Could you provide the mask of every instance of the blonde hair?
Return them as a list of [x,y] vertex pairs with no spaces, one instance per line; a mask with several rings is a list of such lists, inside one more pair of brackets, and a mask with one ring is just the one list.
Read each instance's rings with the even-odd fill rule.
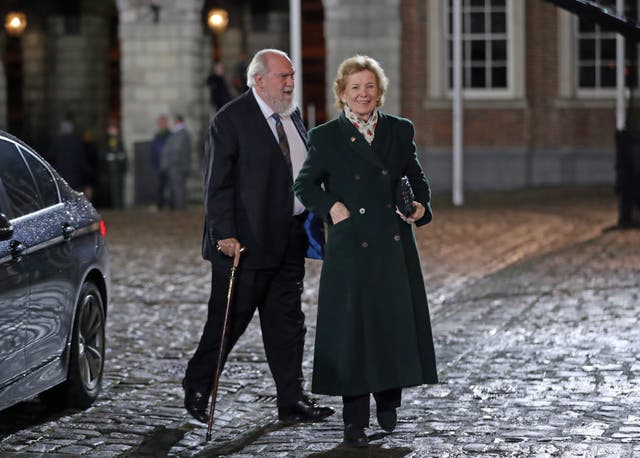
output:
[[376,107],[382,107],[384,102],[389,80],[385,74],[379,62],[369,56],[363,55],[355,55],[344,60],[339,66],[336,77],[333,84],[333,91],[335,99],[334,106],[340,111],[344,109],[345,103],[341,100],[341,95],[345,90],[348,76],[366,70],[371,71],[376,77],[379,93],[379,97],[376,103]]

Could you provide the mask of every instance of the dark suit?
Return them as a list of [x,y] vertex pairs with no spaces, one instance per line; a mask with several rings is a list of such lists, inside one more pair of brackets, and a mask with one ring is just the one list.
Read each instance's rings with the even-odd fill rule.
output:
[[[308,243],[304,230],[302,217],[293,217],[292,177],[287,163],[251,90],[247,91],[218,112],[210,125],[205,148],[204,202],[206,211],[202,256],[212,262],[212,287],[207,320],[198,348],[188,365],[185,378],[188,385],[197,391],[210,392],[219,348],[231,259],[216,250],[218,240],[235,237],[246,249],[241,258],[230,320],[227,354],[246,328],[257,307],[259,311],[266,356],[276,384],[279,406],[291,405],[302,398],[302,354],[306,329],[300,301],[304,271],[304,258]],[[291,115],[304,141],[306,134],[298,112]]]

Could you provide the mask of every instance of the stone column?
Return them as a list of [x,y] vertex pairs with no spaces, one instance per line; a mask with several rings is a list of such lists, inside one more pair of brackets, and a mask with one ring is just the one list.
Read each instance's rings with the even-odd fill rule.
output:
[[204,0],[156,0],[152,3],[157,6],[159,14],[155,15],[150,2],[138,0],[118,0],[119,18],[119,33],[121,50],[122,120],[123,141],[130,158],[130,170],[126,183],[126,203],[131,206],[134,196],[134,149],[136,142],[150,141],[155,130],[155,118],[160,114],[180,113],[185,116],[187,127],[192,135],[193,150],[191,154],[193,170],[191,174],[190,191],[192,196],[200,196],[200,155],[196,151],[202,150],[203,120],[204,77],[205,73],[202,48],[205,44],[201,16]]
[[[27,125],[37,125],[41,122],[48,124],[49,132],[56,134],[61,120],[70,115],[80,135],[87,128],[94,130],[103,129],[106,124],[107,98],[106,94],[107,76],[108,21],[105,17],[93,15],[81,15],[78,19],[78,24],[67,24],[68,18],[61,16],[48,17],[46,40],[44,35],[35,31],[25,37],[25,104],[35,104],[31,108]],[[46,109],[41,106],[45,92],[48,98]],[[44,46],[48,47],[46,53],[47,63],[44,62]]]
[[342,60],[355,54],[367,54],[380,62],[390,81],[385,104],[383,110],[391,114],[401,114],[401,64],[402,24],[400,0],[323,0],[325,15],[326,56],[327,108],[328,117],[334,114],[332,86],[338,66]]
[[270,11],[263,15],[254,18],[253,21],[258,22],[262,27],[251,29],[250,33],[247,37],[247,46],[249,53],[249,59],[259,50],[263,48],[273,48],[280,49],[288,53],[290,52],[289,33],[289,16],[288,11]]
[[49,131],[46,120],[50,118],[46,104],[46,97],[45,90],[48,73],[46,63],[46,40],[42,27],[29,27],[22,38],[23,42],[22,48],[23,60],[23,89],[24,105],[29,109],[24,111],[24,128],[26,132],[37,133],[36,139],[31,134],[31,141],[35,140],[36,144],[32,146],[41,148],[40,153],[46,153],[42,148],[46,148],[50,145],[43,143],[49,139],[48,135]]
[[50,134],[54,132],[54,120],[47,103],[46,91],[47,85],[47,80],[51,78],[47,66],[46,46],[47,40],[41,22],[28,27],[23,37],[23,99],[25,108],[23,121],[25,131],[30,133],[28,140],[33,142],[32,146],[38,150],[41,154],[45,154],[49,146]]

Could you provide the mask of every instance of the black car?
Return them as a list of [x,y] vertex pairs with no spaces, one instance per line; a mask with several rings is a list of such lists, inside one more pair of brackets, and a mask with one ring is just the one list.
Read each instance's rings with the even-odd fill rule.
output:
[[84,195],[71,189],[52,167],[23,142],[0,130],[0,410],[37,395],[49,406],[55,408],[69,407],[86,408],[95,400],[101,387],[105,350],[105,323],[109,293],[109,267],[105,226],[98,213]]

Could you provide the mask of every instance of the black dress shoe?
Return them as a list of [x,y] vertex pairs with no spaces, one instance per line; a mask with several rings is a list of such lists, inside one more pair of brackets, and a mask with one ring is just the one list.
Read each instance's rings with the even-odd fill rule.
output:
[[386,431],[390,433],[395,429],[397,422],[397,413],[395,408],[384,410],[377,410],[377,416],[378,422],[381,428]]
[[331,415],[335,412],[331,407],[319,406],[312,400],[305,396],[302,400],[298,401],[292,405],[278,407],[278,416],[280,421],[286,422],[317,421],[323,419]]
[[351,424],[345,425],[344,434],[344,445],[348,447],[353,447],[357,448],[368,447],[368,439],[364,431],[364,428],[360,427]]
[[208,423],[208,412],[207,414],[208,396],[206,393],[198,392],[189,388],[184,378],[181,382],[185,392],[184,405],[186,409],[193,418],[203,423]]

